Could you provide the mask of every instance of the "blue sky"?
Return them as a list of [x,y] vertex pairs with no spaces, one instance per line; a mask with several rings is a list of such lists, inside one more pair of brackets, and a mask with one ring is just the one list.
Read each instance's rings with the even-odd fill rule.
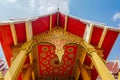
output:
[[[59,6],[61,12],[65,13],[78,17],[92,21],[101,22],[99,23],[104,23],[108,26],[111,26],[116,28],[120,28],[120,0],[0,0],[0,21],[3,21],[8,20],[12,18],[27,18],[35,16],[39,16],[44,14],[48,14],[48,13],[56,11],[58,6]],[[108,59],[111,60],[115,59],[117,55],[118,56],[120,57],[120,36],[119,36],[110,54]],[[0,49],[0,57],[2,53]]]
[[[104,23],[108,26],[114,27],[116,28],[120,28],[120,0],[70,0],[69,7],[70,11],[69,14],[82,18],[89,20],[98,22],[103,23]],[[114,47],[113,47],[111,52],[108,58],[108,60],[111,60],[116,59],[117,56],[120,57],[120,34],[118,38],[118,40],[117,38],[115,45],[114,43]]]
[[118,0],[70,0],[70,14],[81,17],[81,18],[85,18],[86,19],[100,22],[105,23],[110,26],[114,26],[117,27],[119,23],[117,22],[119,21],[113,21],[113,16],[117,13],[119,13],[117,20],[119,20],[120,23],[120,1]]

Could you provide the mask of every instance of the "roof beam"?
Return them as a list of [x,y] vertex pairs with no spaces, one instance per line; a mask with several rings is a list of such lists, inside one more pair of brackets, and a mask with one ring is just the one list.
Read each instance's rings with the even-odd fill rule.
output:
[[75,80],[78,80],[80,75],[80,70],[78,66],[75,74]]
[[30,65],[26,67],[28,68],[27,69],[23,78],[23,80],[30,80],[32,75],[33,67],[34,66]]
[[32,52],[30,52],[29,55],[30,63],[33,64],[33,62],[34,56]]
[[75,76],[75,80],[78,80],[81,72],[80,69],[84,62],[86,55],[86,54],[85,50],[83,50],[81,55],[79,59],[80,62],[78,62],[78,65]]
[[69,16],[65,15],[65,19],[64,30],[68,29],[67,28],[68,17]]
[[11,30],[14,43],[14,45],[17,45],[18,43],[16,32],[15,27],[13,22],[11,23],[10,24],[10,28]]
[[93,29],[94,27],[92,23],[88,23],[86,26],[86,29],[84,35],[84,39],[87,43],[91,43],[90,42],[92,35]]
[[81,53],[79,60],[80,58],[80,66],[83,65],[86,55],[86,51],[84,49]]
[[101,48],[103,42],[105,38],[108,28],[105,27],[101,36],[100,40],[98,44],[98,48]]
[[50,13],[50,31],[52,28],[52,15]]
[[30,41],[32,39],[33,35],[32,29],[32,25],[31,21],[27,20],[25,23],[26,33],[27,41]]
[[81,70],[81,75],[83,80],[91,80],[91,79],[86,68],[85,67],[81,67],[80,72]]

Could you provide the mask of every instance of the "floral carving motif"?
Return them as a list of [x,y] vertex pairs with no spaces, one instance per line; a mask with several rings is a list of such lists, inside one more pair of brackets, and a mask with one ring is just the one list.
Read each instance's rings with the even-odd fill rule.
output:
[[[60,62],[62,61],[62,58],[64,54],[64,47],[63,49],[64,45],[65,45],[69,43],[73,43],[80,44],[83,42],[83,39],[66,31],[58,27],[55,28],[50,31],[46,32],[45,32],[41,34],[34,37],[33,39],[35,44],[42,42],[48,42],[54,45],[55,45],[56,51],[55,49],[55,53],[58,57]],[[46,48],[42,50],[48,50]],[[68,50],[72,52],[72,49]]]

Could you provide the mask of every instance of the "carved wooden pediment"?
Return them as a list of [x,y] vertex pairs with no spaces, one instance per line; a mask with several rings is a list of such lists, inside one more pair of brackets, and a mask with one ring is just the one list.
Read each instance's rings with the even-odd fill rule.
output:
[[59,27],[55,27],[55,28],[51,30],[38,35],[33,38],[33,43],[38,44],[43,42],[46,43],[44,42],[49,43],[50,43],[54,45],[56,49],[55,50],[55,54],[58,56],[60,63],[62,59],[63,54],[64,56],[64,51],[63,46],[67,44],[72,43],[79,44],[79,45],[83,42],[85,41],[81,38],[66,31]]

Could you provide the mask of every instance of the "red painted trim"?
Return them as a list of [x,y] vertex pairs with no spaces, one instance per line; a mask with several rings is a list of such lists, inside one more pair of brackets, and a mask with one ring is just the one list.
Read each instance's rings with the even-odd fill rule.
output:
[[71,17],[68,17],[67,30],[68,31],[80,37],[83,37],[84,35],[85,30],[86,26],[86,24],[79,20]]
[[15,25],[15,28],[17,37],[18,43],[21,43],[26,41],[26,32],[25,23],[18,23],[13,25]]
[[47,16],[43,17],[36,19],[38,20],[32,21],[32,25],[33,35],[36,35],[46,31],[49,30],[50,26],[50,16]]
[[53,29],[56,25],[57,27],[57,13],[53,14],[52,15],[52,27]]
[[12,51],[10,47],[13,43],[12,35],[10,27],[10,25],[2,25],[4,26],[0,26],[0,37],[1,43],[2,45],[0,46],[2,46],[5,57],[8,64],[10,67],[11,61],[10,63],[12,55]]
[[59,14],[59,26],[63,28],[64,30],[65,19],[65,15],[60,13]]
[[102,45],[102,49],[104,49],[104,53],[103,51],[104,55],[104,59],[106,59],[108,56],[117,38],[119,34],[119,32],[115,32],[115,31],[108,30]]
[[94,26],[91,39],[90,43],[93,45],[98,46],[98,44],[102,35],[103,31],[103,28],[98,27]]

